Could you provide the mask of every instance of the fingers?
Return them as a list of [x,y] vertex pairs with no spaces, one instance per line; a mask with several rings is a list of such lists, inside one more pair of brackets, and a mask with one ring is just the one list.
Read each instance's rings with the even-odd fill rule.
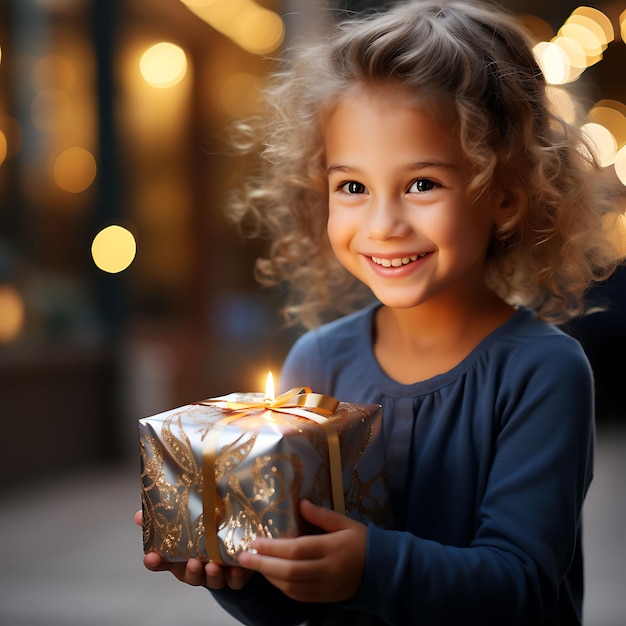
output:
[[137,525],[142,526],[142,510],[140,510],[136,512],[134,516],[134,520]]
[[160,555],[153,552],[145,554],[143,561],[145,567],[150,571],[157,572],[167,571],[174,575],[179,581],[185,582],[186,563],[171,563],[163,561]]
[[328,532],[322,534],[298,537],[291,539],[257,539],[251,544],[255,551],[242,553],[239,557],[239,563],[244,567],[258,572],[288,596],[298,601],[315,602],[331,602],[344,601],[353,597],[359,587],[366,559],[367,526],[309,502],[302,502],[301,511],[307,520]]
[[246,570],[240,567],[224,567],[226,582],[227,586],[234,590],[241,590],[245,585],[253,574],[252,570]]
[[172,565],[170,564],[164,564],[162,557],[158,554],[154,552],[150,552],[144,555],[143,562],[144,566],[148,569],[152,571],[163,571],[166,565]]
[[143,563],[146,568],[154,572],[168,571],[180,581],[192,586],[204,586],[213,590],[218,590],[227,585],[234,590],[241,590],[249,580],[253,573],[240,567],[221,566],[215,563],[204,563],[198,559],[193,558],[185,562],[179,562],[173,563],[164,561],[161,556],[154,552],[150,552],[144,556]]
[[304,518],[306,520],[315,526],[327,532],[335,532],[352,526],[352,520],[332,510],[323,507],[317,506],[305,499],[300,502],[300,512]]

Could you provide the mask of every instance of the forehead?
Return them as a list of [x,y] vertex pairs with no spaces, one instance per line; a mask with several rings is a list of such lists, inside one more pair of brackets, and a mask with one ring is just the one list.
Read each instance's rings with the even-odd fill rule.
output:
[[327,152],[343,151],[348,148],[353,151],[370,150],[393,144],[392,148],[398,152],[426,149],[437,151],[451,151],[460,152],[456,119],[445,107],[439,107],[435,114],[435,105],[431,100],[417,96],[407,89],[395,84],[379,85],[353,88],[325,110],[321,118],[324,143]]

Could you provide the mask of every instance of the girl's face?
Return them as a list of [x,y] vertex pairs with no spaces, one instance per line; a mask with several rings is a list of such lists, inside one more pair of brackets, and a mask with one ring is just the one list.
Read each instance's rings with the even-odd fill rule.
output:
[[468,196],[469,166],[451,131],[416,106],[402,90],[384,89],[374,91],[362,89],[342,100],[326,117],[323,124],[329,195],[328,235],[334,251],[339,260],[351,273],[368,286],[383,304],[396,308],[410,308],[442,296],[462,306],[464,298],[474,298],[485,292],[484,274],[486,256],[496,212],[496,204],[485,195],[472,203]]

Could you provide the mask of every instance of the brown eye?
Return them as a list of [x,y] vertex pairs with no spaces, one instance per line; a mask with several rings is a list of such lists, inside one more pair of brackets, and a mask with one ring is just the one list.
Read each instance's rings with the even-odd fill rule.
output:
[[428,179],[421,178],[414,181],[411,185],[408,191],[410,193],[417,193],[430,191],[436,187],[436,183]]
[[350,181],[343,184],[341,188],[345,193],[352,194],[362,194],[367,192],[366,187],[362,184],[354,181]]

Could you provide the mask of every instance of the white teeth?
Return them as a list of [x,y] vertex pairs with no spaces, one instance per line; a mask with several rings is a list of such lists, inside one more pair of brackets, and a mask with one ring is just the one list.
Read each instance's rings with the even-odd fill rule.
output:
[[371,257],[373,262],[384,267],[399,267],[405,265],[422,257],[426,255],[426,253],[422,253],[418,255],[413,255],[389,259],[387,258]]

